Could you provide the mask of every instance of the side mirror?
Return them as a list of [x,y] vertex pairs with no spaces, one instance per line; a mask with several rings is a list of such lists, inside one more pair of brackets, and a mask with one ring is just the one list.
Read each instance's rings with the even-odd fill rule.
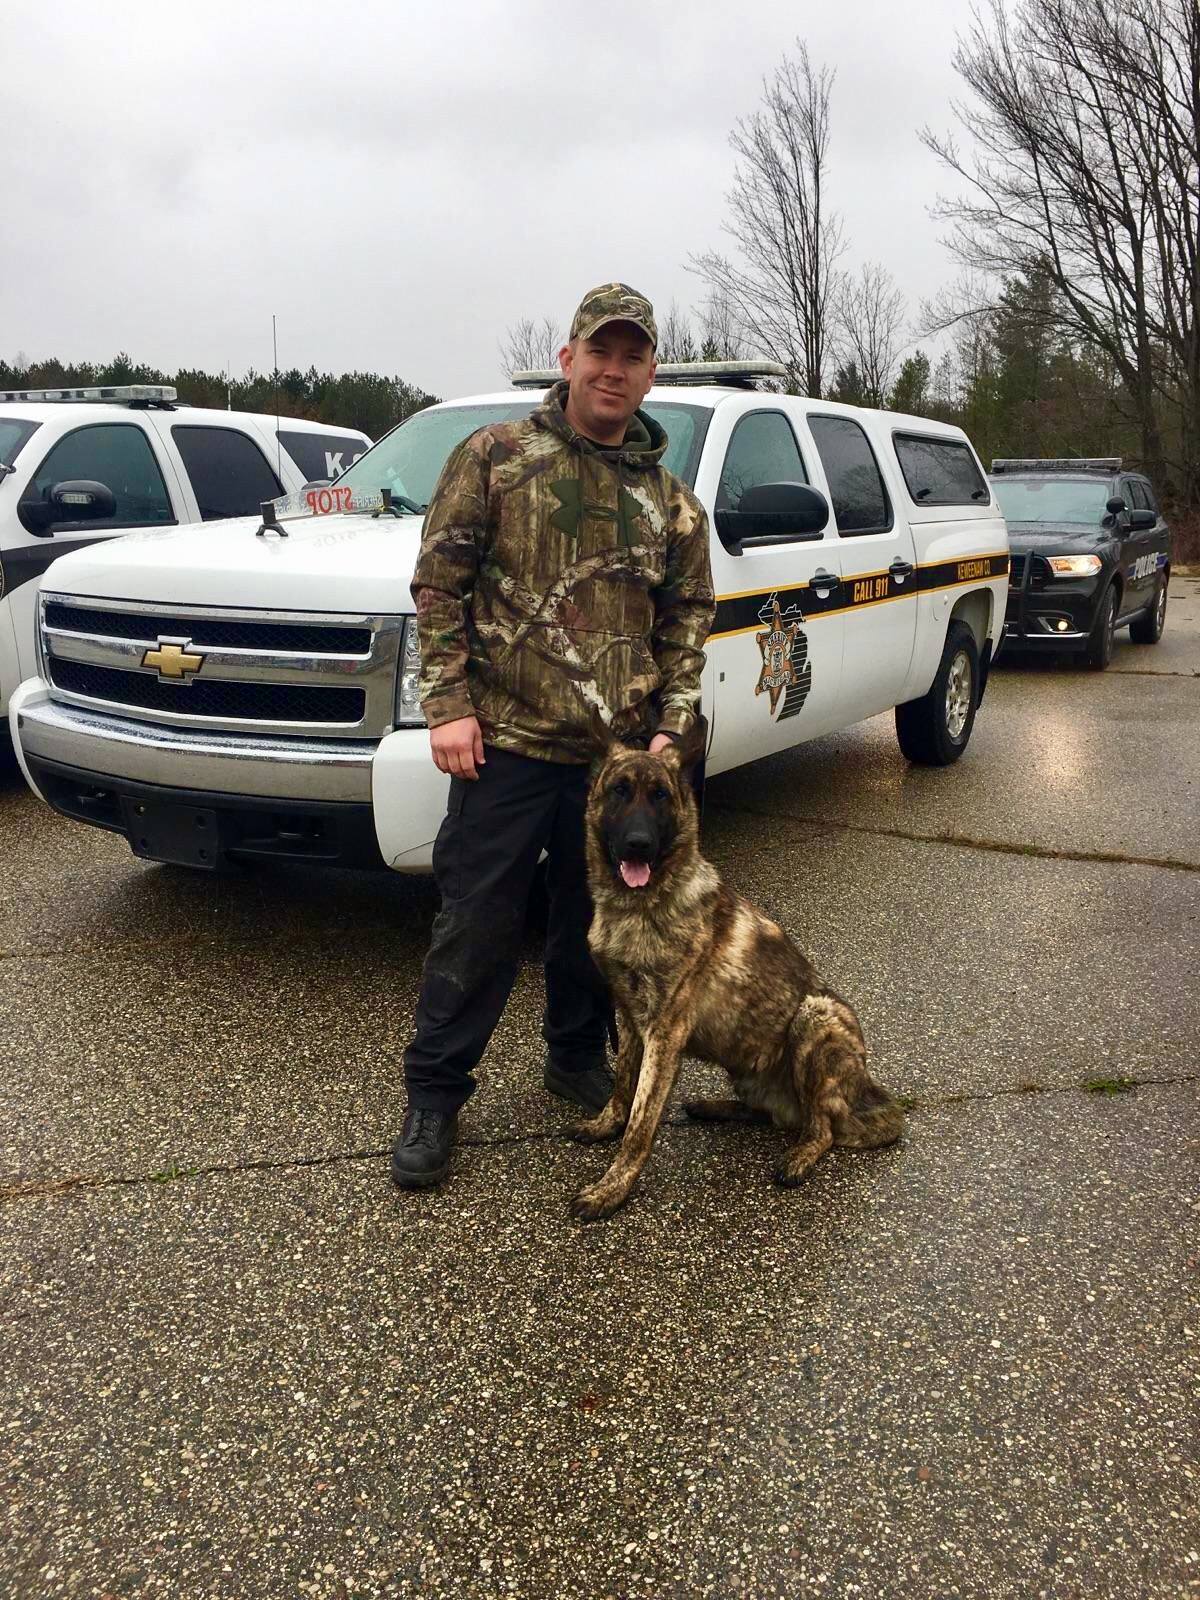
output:
[[1113,496],[1108,499],[1106,503],[1106,512],[1115,516],[1120,514],[1128,509],[1123,498],[1119,496]]
[[829,506],[823,494],[809,485],[797,482],[781,482],[754,486],[745,491],[736,510],[717,510],[714,518],[723,545],[734,555],[742,555],[744,548],[820,539],[829,519]]
[[301,492],[302,494],[312,490],[331,487],[332,479],[326,477],[309,480],[303,486]]
[[1154,511],[1139,508],[1133,510],[1130,514],[1130,520],[1129,524],[1131,531],[1143,531],[1153,528],[1157,522],[1157,515]]
[[54,524],[101,520],[113,517],[116,512],[115,497],[108,485],[92,480],[67,480],[49,487],[41,497],[31,497],[18,502],[18,513],[21,520],[31,533],[41,537],[52,536]]

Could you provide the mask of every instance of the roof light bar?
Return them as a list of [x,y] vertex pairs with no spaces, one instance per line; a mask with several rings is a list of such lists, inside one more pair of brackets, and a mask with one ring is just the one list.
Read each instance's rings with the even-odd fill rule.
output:
[[1123,457],[1103,458],[994,458],[991,465],[992,474],[1023,472],[1081,472],[1114,473],[1122,469]]
[[[677,363],[662,363],[656,369],[655,386],[672,385],[751,387],[760,379],[781,379],[787,377],[787,369],[778,362],[756,360]],[[558,369],[516,371],[510,376],[514,388],[545,388],[560,380],[563,375]]]
[[85,401],[133,402],[169,404],[177,401],[177,389],[174,385],[130,384],[126,385],[28,390],[0,391],[0,402],[17,402],[21,403],[40,402]]

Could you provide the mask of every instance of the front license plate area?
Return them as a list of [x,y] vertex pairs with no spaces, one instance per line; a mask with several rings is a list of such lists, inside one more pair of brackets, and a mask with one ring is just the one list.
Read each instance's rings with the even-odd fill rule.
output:
[[124,799],[122,804],[129,840],[134,854],[145,859],[203,869],[215,869],[218,863],[218,838],[217,815],[215,810],[161,802]]

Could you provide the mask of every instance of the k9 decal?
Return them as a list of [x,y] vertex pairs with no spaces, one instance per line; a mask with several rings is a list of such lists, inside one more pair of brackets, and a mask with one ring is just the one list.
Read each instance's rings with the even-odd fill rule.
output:
[[759,612],[760,619],[766,626],[765,631],[756,633],[755,638],[762,655],[762,668],[755,689],[755,695],[768,694],[770,714],[774,717],[782,697],[783,705],[776,720],[782,720],[797,715],[811,691],[812,667],[808,659],[808,639],[800,625],[804,619],[799,605],[793,601],[782,613],[777,593],[772,595]]
[[1159,555],[1155,552],[1138,558],[1135,562],[1131,571],[1131,577],[1134,582],[1140,582],[1153,575],[1157,570],[1159,562]]

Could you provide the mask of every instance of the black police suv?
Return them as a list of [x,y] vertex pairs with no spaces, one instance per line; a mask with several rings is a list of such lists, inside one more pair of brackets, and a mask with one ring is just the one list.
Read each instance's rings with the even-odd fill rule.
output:
[[1132,641],[1144,644],[1158,643],[1165,621],[1170,565],[1170,532],[1159,511],[1149,479],[1136,472],[1122,470],[1121,458],[1085,459],[999,459],[992,461],[991,484],[1009,527],[1011,557],[1004,639],[1009,650],[1079,651],[1091,668],[1102,670],[1110,663],[1116,628],[1129,626]]

